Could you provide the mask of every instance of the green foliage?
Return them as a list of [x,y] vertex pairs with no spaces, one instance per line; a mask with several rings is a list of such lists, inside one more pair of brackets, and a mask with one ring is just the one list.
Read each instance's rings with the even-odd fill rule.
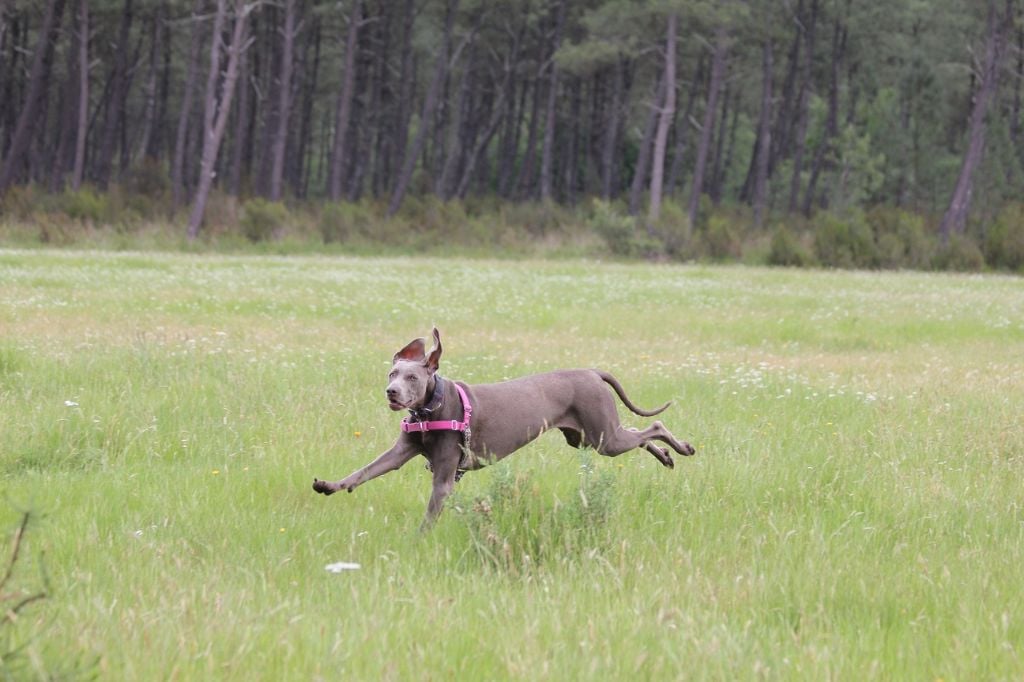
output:
[[375,225],[380,222],[381,218],[367,202],[354,203],[350,202],[329,202],[322,207],[318,223],[319,231],[325,244],[344,243],[356,238],[366,239],[373,237]]
[[771,265],[793,267],[804,267],[814,265],[816,262],[812,252],[794,232],[785,223],[779,223],[772,232],[768,262]]
[[109,217],[110,211],[108,200],[108,195],[99,193],[89,187],[82,187],[78,191],[68,190],[60,197],[60,203],[65,214],[73,220],[92,223],[101,223]]
[[984,249],[986,260],[990,265],[1017,271],[1024,269],[1024,203],[1014,202],[1004,207],[986,233],[984,244]]
[[736,224],[730,215],[723,212],[711,213],[696,234],[698,245],[695,252],[713,260],[721,261],[738,259],[742,253],[742,227]]
[[857,130],[853,125],[847,125],[839,134],[835,150],[838,168],[830,205],[836,209],[859,208],[868,204],[882,184],[884,179],[885,154],[873,148],[869,133]]
[[855,209],[843,212],[822,212],[816,216],[815,245],[815,254],[822,265],[841,268],[868,268],[877,266],[878,255],[871,226],[862,211]]
[[605,241],[611,253],[617,256],[637,256],[641,249],[640,241],[637,231],[636,220],[630,216],[619,212],[611,202],[595,199],[592,205],[592,213],[587,225]]
[[589,454],[585,454],[581,467],[578,488],[567,502],[556,502],[552,509],[550,501],[544,498],[529,472],[514,473],[507,465],[496,465],[487,493],[469,501],[457,500],[450,506],[465,519],[475,559],[483,566],[491,570],[516,576],[532,573],[549,565],[580,560],[584,553],[600,550],[607,538],[605,529],[615,507],[615,477],[607,470],[595,471]]
[[878,265],[884,268],[899,268],[926,269],[932,266],[938,246],[937,236],[926,231],[924,220],[921,216],[898,208],[882,207],[872,209],[865,215],[872,228],[877,247]]
[[245,237],[252,242],[259,242],[266,241],[280,234],[289,223],[289,213],[287,208],[282,202],[273,202],[260,198],[255,198],[245,203],[239,224]]
[[951,234],[947,242],[938,248],[935,258],[935,265],[938,269],[965,272],[972,272],[982,270],[985,264],[984,255],[975,241],[969,235],[955,234]]

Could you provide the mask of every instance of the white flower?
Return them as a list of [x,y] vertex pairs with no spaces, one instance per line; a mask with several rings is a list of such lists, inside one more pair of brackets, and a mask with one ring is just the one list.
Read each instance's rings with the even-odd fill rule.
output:
[[332,573],[341,573],[345,571],[358,570],[361,568],[360,564],[349,562],[337,562],[335,563],[327,564],[324,569]]
[[66,407],[78,407],[80,403],[70,400],[65,400],[64,403]]

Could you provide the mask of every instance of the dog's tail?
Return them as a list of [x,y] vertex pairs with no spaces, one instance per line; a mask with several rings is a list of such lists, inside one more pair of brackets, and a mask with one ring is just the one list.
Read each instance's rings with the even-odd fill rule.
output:
[[629,399],[621,385],[615,377],[608,373],[600,370],[594,370],[601,379],[612,387],[624,405],[633,412],[638,415],[647,417],[654,416],[661,413],[671,405],[671,400],[660,407],[652,410],[645,410],[638,407]]

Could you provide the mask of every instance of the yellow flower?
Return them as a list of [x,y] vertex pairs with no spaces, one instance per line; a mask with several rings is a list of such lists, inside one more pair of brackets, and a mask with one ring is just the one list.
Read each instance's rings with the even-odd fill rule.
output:
[[211,474],[215,476],[220,474],[221,473],[220,470],[216,469],[215,469],[211,471]]
[[361,437],[362,434],[361,431],[355,431],[353,435],[357,438]]

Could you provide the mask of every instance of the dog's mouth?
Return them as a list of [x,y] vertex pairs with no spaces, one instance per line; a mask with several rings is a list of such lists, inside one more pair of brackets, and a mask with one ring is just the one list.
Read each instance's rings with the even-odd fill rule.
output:
[[395,400],[389,400],[388,403],[389,408],[393,411],[399,411],[407,408],[406,406]]

